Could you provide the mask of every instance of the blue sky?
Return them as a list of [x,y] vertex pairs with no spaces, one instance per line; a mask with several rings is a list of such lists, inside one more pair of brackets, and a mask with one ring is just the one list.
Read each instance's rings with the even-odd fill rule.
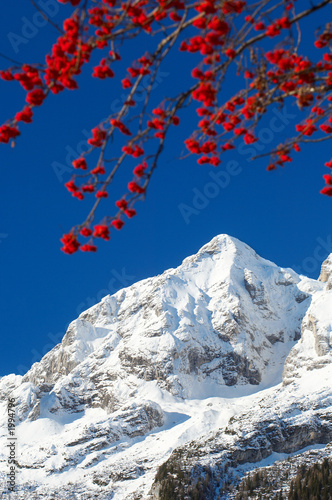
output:
[[[70,321],[104,296],[141,279],[161,273],[167,268],[179,265],[183,258],[195,252],[217,234],[226,233],[236,237],[253,247],[260,255],[285,267],[291,267],[312,277],[318,277],[321,261],[332,251],[331,199],[318,194],[323,185],[324,162],[330,159],[330,144],[309,145],[284,168],[274,172],[266,172],[266,159],[251,162],[252,146],[235,150],[223,158],[222,169],[197,165],[195,158],[180,159],[184,139],[190,135],[194,115],[189,111],[180,112],[182,127],[173,130],[168,138],[167,145],[151,183],[146,201],[137,205],[138,215],[119,232],[113,231],[111,242],[101,242],[97,254],[64,255],[60,250],[59,238],[75,224],[83,221],[91,205],[70,197],[63,185],[70,177],[70,162],[86,139],[89,130],[115,109],[122,92],[119,82],[135,54],[139,55],[149,48],[149,38],[143,37],[123,53],[123,59],[116,69],[117,80],[97,81],[88,77],[92,69],[86,69],[79,80],[80,91],[64,93],[49,99],[35,113],[34,124],[22,126],[23,132],[14,148],[0,144],[1,183],[0,188],[0,243],[1,277],[0,298],[1,342],[0,375],[11,373],[23,374],[62,338]],[[3,6],[0,22],[1,53],[17,60],[31,63],[41,61],[56,35],[55,27],[43,26],[29,2],[20,0]],[[283,113],[275,107],[261,125],[256,149],[263,153],[289,136],[297,123],[298,110],[290,104]],[[178,75],[189,75],[194,62],[178,52],[168,59],[152,96],[156,103],[174,92],[188,77]],[[0,123],[23,107],[24,93],[17,84],[0,81]],[[57,4],[56,0],[47,0],[44,4],[53,10],[52,21],[59,22],[68,9]],[[314,17],[316,25],[322,24],[330,7]],[[114,189],[119,191],[128,180],[124,175]],[[225,84],[225,96],[231,95],[233,87],[231,82]],[[111,213],[114,200],[112,196],[104,205]],[[0,68],[7,68],[10,63],[0,57]],[[314,22],[307,20],[306,26],[309,30]],[[310,46],[311,55],[318,54]],[[306,35],[306,44],[313,40]]]

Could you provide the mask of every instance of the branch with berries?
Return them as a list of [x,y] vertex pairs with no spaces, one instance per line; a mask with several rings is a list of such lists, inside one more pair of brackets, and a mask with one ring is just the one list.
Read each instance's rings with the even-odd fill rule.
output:
[[[222,155],[235,148],[236,143],[252,144],[257,141],[256,126],[274,104],[285,106],[289,101],[297,104],[300,120],[294,127],[293,136],[269,152],[270,160],[266,170],[274,170],[292,161],[292,155],[301,151],[300,143],[317,142],[332,139],[332,54],[331,49],[332,23],[328,23],[316,33],[315,46],[318,55],[314,61],[301,52],[301,20],[329,6],[332,0],[323,0],[302,10],[298,9],[300,2],[260,0],[252,3],[240,0],[198,0],[191,2],[176,0],[129,0],[122,2],[115,0],[57,0],[73,7],[72,15],[64,21],[60,34],[43,64],[15,65],[0,72],[2,80],[18,82],[26,92],[25,106],[0,127],[0,143],[15,142],[20,134],[22,124],[32,123],[35,110],[48,99],[66,90],[76,90],[83,66],[89,64],[93,52],[101,52],[100,63],[92,68],[91,77],[103,80],[119,78],[127,96],[120,110],[95,126],[88,141],[89,149],[72,163],[76,173],[64,184],[70,194],[78,200],[93,199],[92,206],[85,220],[62,237],[63,251],[70,255],[77,251],[96,252],[99,239],[109,241],[112,229],[121,230],[128,220],[136,216],[136,203],[145,198],[150,180],[165,146],[169,129],[181,125],[179,115],[188,106],[194,106],[197,114],[197,125],[184,142],[188,154],[196,155],[198,164],[222,168]],[[168,54],[175,49],[193,60],[192,83],[173,96],[166,96],[158,106],[152,106],[152,90],[159,70]],[[129,65],[127,74],[117,75],[116,64],[120,59],[123,43],[143,35],[151,37],[151,49]],[[96,221],[98,207],[110,202],[113,179],[132,161],[137,161],[127,182],[127,189],[119,199],[113,199],[114,213]],[[238,91],[228,100],[223,99],[223,87],[228,75],[236,69]],[[332,171],[323,175],[325,184],[320,193],[332,197]],[[90,161],[89,155],[97,152],[97,162]],[[332,160],[328,159],[324,166],[332,170]],[[134,107],[138,112],[133,116]]]

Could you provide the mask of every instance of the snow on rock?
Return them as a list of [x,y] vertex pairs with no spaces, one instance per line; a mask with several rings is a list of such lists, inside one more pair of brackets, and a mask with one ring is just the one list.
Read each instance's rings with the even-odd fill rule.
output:
[[129,395],[133,396],[144,382],[154,380],[162,388],[179,397],[198,397],[202,394],[223,395],[224,386],[269,384],[270,377],[281,376],[283,362],[295,340],[299,337],[301,321],[310,300],[310,295],[304,295],[299,287],[300,279],[293,271],[282,269],[258,256],[251,248],[235,239],[223,235],[215,238],[195,255],[184,260],[180,267],[166,271],[162,275],[140,282],[103,299],[100,303],[83,313],[70,326],[61,344],[57,346],[29,371],[23,379],[38,385],[42,382],[50,385],[55,396],[53,409],[65,407],[71,411],[81,411],[86,405],[99,406],[113,412]]
[[[249,246],[227,235],[219,235],[176,268],[167,270],[161,275],[143,280],[104,298],[71,323],[61,343],[49,352],[22,377],[11,375],[0,379],[0,393],[2,402],[10,395],[18,401],[16,411],[20,444],[20,489],[15,498],[24,498],[29,487],[29,498],[46,498],[48,490],[60,498],[70,498],[73,491],[88,498],[111,498],[115,500],[147,497],[153,483],[157,467],[170,457],[173,450],[199,439],[207,461],[213,447],[220,450],[229,445],[229,455],[215,455],[215,463],[258,461],[276,452],[289,452],[331,437],[324,403],[331,394],[331,387],[325,385],[326,377],[331,375],[332,290],[325,283],[331,278],[329,259],[324,262],[320,281],[308,279],[258,256]],[[315,405],[316,415],[310,414],[310,404]],[[38,431],[38,442],[32,439]],[[301,383],[306,380],[306,393]],[[304,439],[307,431],[312,438]],[[7,439],[3,432],[0,439]]]
[[314,295],[302,322],[301,333],[301,339],[291,350],[285,362],[283,376],[284,383],[289,383],[302,374],[315,369],[320,368],[331,363],[332,359],[332,289],[327,289],[322,291],[317,291]]
[[327,291],[332,289],[332,252],[324,262],[323,262],[320,275],[318,279],[326,284]]

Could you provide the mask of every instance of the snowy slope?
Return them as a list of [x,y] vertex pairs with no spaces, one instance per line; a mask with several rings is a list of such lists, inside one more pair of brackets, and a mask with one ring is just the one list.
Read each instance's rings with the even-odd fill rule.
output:
[[[49,493],[61,498],[139,499],[158,498],[158,488],[152,487],[158,466],[173,456],[172,452],[184,446],[185,454],[197,445],[204,452],[202,457],[186,461],[194,467],[201,462],[217,469],[229,463],[256,462],[277,452],[292,453],[307,446],[328,443],[332,438],[330,411],[331,401],[332,292],[330,285],[332,267],[325,261],[319,282],[300,276],[290,269],[283,269],[260,257],[247,245],[226,235],[219,235],[178,267],[166,271],[161,275],[144,280],[103,299],[72,322],[61,343],[49,352],[22,377],[11,375],[0,379],[1,415],[6,413],[5,401],[9,395],[17,399],[17,434],[19,445],[18,467],[19,486],[13,498],[25,498],[29,487],[29,498],[48,498]],[[278,427],[277,438],[270,439],[263,422]],[[6,476],[6,450],[1,457],[1,474]],[[1,428],[1,445],[8,439],[5,423]],[[255,445],[249,440],[242,442],[246,433],[255,433]],[[258,452],[239,454],[238,449],[247,447]],[[302,427],[311,436],[310,440],[295,430]],[[229,454],[221,452],[226,446]]]

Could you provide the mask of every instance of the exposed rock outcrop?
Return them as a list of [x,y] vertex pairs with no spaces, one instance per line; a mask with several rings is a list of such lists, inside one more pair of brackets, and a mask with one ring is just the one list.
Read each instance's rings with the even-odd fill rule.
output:
[[323,282],[326,283],[326,289],[331,291],[332,287],[332,252],[323,263],[321,268],[321,272],[319,277],[318,280]]
[[[71,499],[74,491],[79,499],[146,500],[160,464],[166,472],[174,457],[180,460],[181,484],[198,474],[208,473],[212,479],[206,495],[215,495],[219,476],[229,481],[229,471],[259,461],[276,453],[294,453],[303,447],[326,443],[331,440],[331,404],[332,298],[330,257],[323,265],[320,281],[298,276],[293,270],[282,268],[258,256],[250,247],[227,235],[219,235],[178,267],[153,278],[146,279],[105,298],[71,323],[61,343],[49,352],[22,377],[11,375],[0,379],[1,415],[7,415],[7,397],[15,398],[17,431],[20,448],[18,463],[20,474],[19,488],[12,500],[56,497],[62,500]],[[1,450],[6,450],[7,428],[4,421],[0,433]],[[151,494],[156,498],[162,494],[163,481],[159,477]],[[2,451],[0,461],[7,463],[6,451]]]

